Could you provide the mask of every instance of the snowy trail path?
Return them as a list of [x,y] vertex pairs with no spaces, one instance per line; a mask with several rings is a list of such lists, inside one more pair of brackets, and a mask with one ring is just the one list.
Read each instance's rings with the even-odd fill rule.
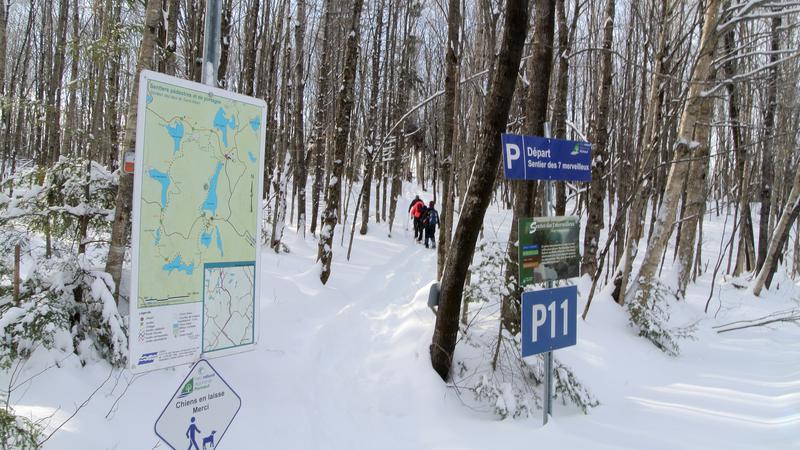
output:
[[[761,327],[718,334],[706,324],[698,332],[696,341],[682,341],[681,354],[678,358],[667,357],[656,351],[645,341],[631,336],[623,318],[614,312],[615,306],[603,304],[592,321],[583,324],[578,346],[570,350],[570,362],[592,386],[603,404],[583,421],[583,433],[600,437],[599,441],[613,448],[642,448],[641,443],[646,442],[649,449],[800,449],[800,344],[796,327],[788,326]],[[609,324],[616,322],[619,329],[609,333]],[[628,442],[620,441],[619,434],[623,429]],[[601,340],[604,345],[598,346],[592,342]],[[590,380],[584,375],[594,373]]]
[[[418,402],[429,402],[428,393],[421,392],[415,397],[408,387],[420,385],[419,377],[435,380],[433,372],[419,369],[429,364],[427,353],[420,354],[419,347],[427,348],[434,318],[424,303],[413,301],[416,292],[436,276],[436,251],[414,243],[410,232],[399,231],[392,240],[361,237],[355,246],[351,263],[342,262],[346,250],[338,247],[329,284],[323,288],[317,279],[318,266],[293,269],[285,266],[291,258],[267,257],[263,276],[265,296],[262,300],[262,345],[255,365],[264,384],[271,386],[266,392],[270,413],[248,414],[250,406],[244,406],[238,427],[288,431],[275,444],[277,448],[321,448],[344,449],[371,448],[380,443],[385,449],[387,436],[400,436],[407,429],[409,440],[418,440]],[[299,239],[288,245],[299,252],[314,252],[307,242]],[[409,448],[407,439],[398,439],[396,448]],[[239,448],[235,437],[231,437],[233,448]],[[384,233],[380,228],[372,233]]]

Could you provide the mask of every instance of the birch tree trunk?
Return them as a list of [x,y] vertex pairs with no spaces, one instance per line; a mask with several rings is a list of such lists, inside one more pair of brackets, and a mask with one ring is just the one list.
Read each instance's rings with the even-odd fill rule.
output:
[[[639,166],[636,170],[637,177],[650,167],[657,151],[658,139],[658,125],[662,118],[661,111],[666,89],[662,81],[664,77],[663,71],[665,66],[664,60],[668,58],[667,51],[670,33],[669,32],[670,25],[668,22],[674,3],[667,0],[661,7],[661,21],[662,26],[659,36],[658,48],[655,54],[647,105],[647,110],[642,139],[646,156],[640,160]],[[628,231],[621,261],[621,270],[618,289],[614,298],[621,305],[626,297],[628,284],[633,263],[638,253],[638,245],[642,235],[644,210],[647,205],[647,195],[643,192],[639,192],[632,200],[628,213]],[[644,183],[644,179],[637,182]]]
[[441,283],[440,300],[432,342],[430,349],[432,366],[443,380],[448,379],[457,337],[461,301],[465,282],[483,220],[491,198],[501,156],[497,148],[501,133],[505,131],[519,68],[522,51],[527,34],[529,14],[527,0],[506,0],[506,22],[497,64],[488,95],[482,128],[478,140],[478,152],[459,221],[450,248]]
[[688,159],[693,155],[697,146],[694,142],[700,127],[708,127],[711,109],[707,104],[713,102],[713,97],[703,95],[703,91],[708,88],[713,79],[714,70],[712,66],[718,39],[716,28],[719,17],[719,11],[722,0],[710,0],[706,6],[698,54],[691,76],[687,101],[680,122],[674,155],[669,171],[664,195],[642,265],[627,294],[625,301],[632,301],[635,297],[645,306],[649,300],[655,283],[656,273],[667,243],[671,235],[682,193],[682,185],[689,169]]
[[[140,44],[131,88],[123,140],[120,149],[121,153],[135,151],[135,146],[139,85],[139,75],[141,71],[152,67],[157,30],[161,19],[162,9],[162,0],[147,0],[145,11],[145,21],[142,39]],[[111,238],[105,269],[112,276],[115,286],[119,287],[125,252],[128,241],[132,203],[133,175],[120,171],[120,179],[115,202],[116,206],[114,220],[112,227]],[[115,293],[115,299],[119,302],[119,289]]]

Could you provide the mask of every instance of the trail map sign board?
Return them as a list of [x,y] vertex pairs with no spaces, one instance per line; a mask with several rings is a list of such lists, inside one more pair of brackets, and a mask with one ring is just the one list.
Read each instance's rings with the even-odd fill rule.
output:
[[580,263],[579,244],[579,218],[575,216],[558,216],[556,217],[544,217],[524,218],[519,220],[518,225],[519,247],[519,274],[521,286],[535,283],[565,279],[579,276]]
[[174,450],[195,449],[208,450],[217,448],[224,435],[241,407],[241,398],[206,360],[200,360],[193,366],[156,421],[154,428],[156,434]]
[[591,180],[591,145],[586,142],[509,134],[502,134],[501,138],[504,174],[506,179],[529,180],[566,180],[587,182]]
[[265,135],[266,106],[263,101],[144,70],[140,79],[133,203],[132,270],[129,352],[131,371],[138,372],[194,362],[201,356],[219,356],[252,348],[257,340],[257,322],[259,291],[258,270]]
[[561,348],[576,345],[577,305],[577,286],[568,286],[522,293],[522,356],[525,357],[555,350]]

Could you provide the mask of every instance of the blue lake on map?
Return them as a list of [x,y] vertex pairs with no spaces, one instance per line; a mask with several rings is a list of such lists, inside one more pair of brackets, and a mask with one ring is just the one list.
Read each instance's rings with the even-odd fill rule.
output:
[[223,108],[219,108],[216,114],[213,122],[213,126],[219,130],[222,134],[223,145],[227,148],[228,144],[227,134],[228,128],[235,129],[236,125],[235,117],[228,119],[226,113]]
[[180,255],[177,255],[172,261],[168,263],[163,266],[163,270],[171,274],[172,270],[177,270],[185,273],[188,275],[192,275],[194,267],[193,263],[188,265],[182,262],[182,259]]
[[170,184],[170,179],[169,174],[160,171],[156,169],[151,169],[147,172],[149,176],[161,184],[161,207],[164,208],[166,207],[167,197],[167,191]]
[[217,165],[216,170],[210,181],[208,193],[206,199],[202,205],[202,210],[209,211],[213,215],[215,214],[218,205],[217,190],[218,178],[224,164],[218,162]]
[[260,127],[261,120],[260,117],[255,117],[248,122],[253,130],[254,131],[258,131]]
[[202,232],[200,237],[200,241],[203,246],[207,248],[210,246],[211,242],[212,236],[211,232]]
[[257,159],[253,153],[248,151],[248,156],[250,160],[252,163],[256,163],[257,161]]
[[184,135],[184,126],[182,122],[178,122],[173,126],[168,125],[170,124],[164,125],[168,133],[173,140],[173,153],[177,153],[179,150],[181,141]]
[[218,249],[219,249],[221,256],[224,256],[221,234],[219,230],[219,228],[217,225],[216,230],[216,244]]
[[160,242],[161,236],[161,232],[160,228],[159,228],[155,230],[154,235],[155,239],[154,240],[154,245],[158,246]]

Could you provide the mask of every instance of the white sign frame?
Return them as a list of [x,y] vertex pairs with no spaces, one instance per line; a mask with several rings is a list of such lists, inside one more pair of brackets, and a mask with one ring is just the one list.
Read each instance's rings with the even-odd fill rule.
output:
[[[203,84],[189,81],[144,69],[140,74],[138,95],[133,196],[132,205],[131,265],[129,308],[129,358],[128,367],[134,373],[141,373],[186,364],[195,363],[203,358],[214,358],[253,350],[258,343],[259,333],[261,280],[259,274],[261,263],[261,241],[263,213],[262,201],[263,193],[267,118],[265,101]],[[261,108],[260,144],[257,175],[258,183],[258,206],[256,210],[255,259],[254,276],[255,284],[254,289],[253,342],[249,344],[211,352],[202,353],[202,332],[197,341],[196,351],[185,357],[161,363],[155,360],[150,363],[140,364],[143,358],[152,352],[135,351],[137,347],[136,340],[140,330],[140,309],[138,305],[139,275],[139,252],[141,225],[141,195],[144,170],[144,139],[148,84],[149,79],[155,81],[201,92],[206,94],[249,104]],[[146,310],[170,308],[180,311],[190,311],[197,305],[202,328],[202,298],[199,302],[177,305],[153,307]]]

